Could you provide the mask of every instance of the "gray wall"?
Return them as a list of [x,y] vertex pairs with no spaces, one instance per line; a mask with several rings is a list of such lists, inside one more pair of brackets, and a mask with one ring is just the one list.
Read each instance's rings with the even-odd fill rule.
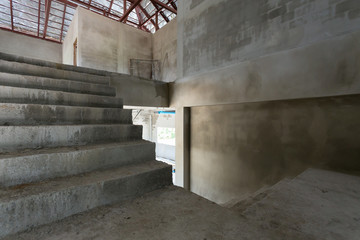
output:
[[62,45],[62,58],[63,64],[74,65],[74,47],[73,45],[79,34],[78,33],[79,29],[78,28],[79,11],[75,11],[75,13],[72,20]]
[[65,39],[64,48],[67,63],[71,63],[72,59],[68,56],[73,54],[67,49],[72,49],[72,45],[76,36],[78,36],[78,66],[86,67],[114,72],[130,74],[129,63],[129,59],[152,59],[152,36],[151,34],[115,21],[80,7],[76,9],[77,19],[69,29],[69,39]]
[[26,57],[59,63],[62,63],[62,45],[57,43],[31,37],[11,32],[4,30],[0,30],[0,52],[18,55]]
[[161,75],[159,80],[166,82],[172,82],[176,80],[177,76],[177,22],[176,18],[157,31],[153,36],[153,60],[160,60],[160,65]]
[[265,185],[272,184],[287,176],[297,175],[309,167],[328,168],[347,171],[360,170],[360,95],[309,99],[236,104],[195,107],[191,108],[191,141],[191,153],[190,176],[191,190],[196,193],[219,203],[225,203],[231,200],[238,199],[245,193],[254,191]]
[[[309,1],[291,0],[287,1],[275,0],[256,1],[218,0],[211,1],[194,0],[179,2],[178,20],[178,47],[177,56],[179,79],[170,85],[170,107],[175,107],[177,112],[176,125],[177,138],[176,143],[176,183],[183,187],[190,178],[190,189],[212,200],[223,203],[286,177],[290,177],[309,166],[330,167],[335,169],[360,170],[360,166],[355,160],[359,158],[360,142],[351,130],[358,134],[359,115],[353,112],[359,111],[358,96],[349,97],[345,95],[360,94],[360,14],[360,2],[349,0],[323,0]],[[188,148],[186,116],[185,107],[191,107],[190,129],[191,133],[190,145]],[[324,97],[321,101],[311,98]],[[269,168],[269,173],[264,172],[264,168]],[[190,167],[186,167],[189,160]],[[249,170],[248,174],[243,172]]]

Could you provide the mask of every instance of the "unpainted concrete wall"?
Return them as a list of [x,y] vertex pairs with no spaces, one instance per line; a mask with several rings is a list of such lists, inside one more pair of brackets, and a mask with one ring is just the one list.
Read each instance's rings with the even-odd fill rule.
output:
[[[359,158],[360,141],[349,129],[357,133],[358,113],[358,95],[349,97],[345,95],[360,94],[360,49],[358,45],[360,38],[360,2],[349,0],[331,1],[327,0],[289,1],[275,0],[255,1],[217,0],[211,1],[194,0],[179,2],[178,20],[178,49],[177,56],[179,79],[170,85],[170,107],[175,107],[177,115],[176,122],[177,139],[176,144],[176,184],[183,187],[190,175],[190,189],[221,204],[266,185],[274,183],[284,177],[291,177],[308,166],[331,167],[336,170],[343,169],[360,170],[360,165],[354,160]],[[186,107],[191,107],[190,147],[187,147],[185,113]],[[187,155],[190,151],[190,167],[187,167]],[[308,99],[318,97],[326,97],[321,100]]]
[[79,23],[79,28],[81,32],[79,39],[79,52],[80,58],[79,60],[82,66],[101,69],[121,73],[129,74],[129,63],[130,59],[152,59],[152,38],[151,34],[117,22],[104,17],[84,9],[79,9],[80,18]]
[[218,0],[212,1],[194,0],[179,2],[180,11],[178,15],[179,29],[179,36],[178,43],[182,49],[179,71],[182,77],[214,69],[216,67],[227,66],[240,61],[248,60],[273,53],[303,46],[357,30],[360,22],[359,1],[349,0],[269,0],[262,1],[258,0]]
[[231,200],[238,199],[245,193],[252,192],[265,185],[273,184],[285,177],[297,175],[309,167],[326,168],[347,171],[360,170],[360,124],[360,95],[333,97],[298,100],[292,100],[252,103],[222,105],[195,107],[191,108],[191,141],[191,155],[190,176],[191,190],[196,193],[219,203],[225,203]]
[[62,45],[57,43],[43,40],[27,36],[4,30],[0,30],[0,52],[22,56],[37,59],[58,63],[62,63]]
[[153,36],[153,60],[160,60],[160,68],[161,72],[160,81],[169,82],[174,82],[177,78],[177,22],[176,18],[157,31]]
[[[74,65],[74,43],[77,38],[78,38],[79,34],[78,35],[79,27],[78,23],[79,15],[79,11],[75,11],[75,13],[72,20],[65,37],[62,46],[62,56],[63,64]],[[80,65],[78,64],[78,66],[82,66]],[[79,55],[78,52],[77,55]]]
[[[78,66],[86,67],[114,72],[129,74],[130,73],[129,64],[130,59],[141,59],[152,60],[152,35],[124,24],[117,22],[100,15],[79,7],[77,9],[78,21],[73,23],[78,27],[70,27],[68,35],[71,40],[67,43],[69,47],[65,47],[67,57],[70,53],[67,49],[73,48],[72,47],[74,36],[78,35]],[[66,57],[66,61],[72,61],[70,58]]]

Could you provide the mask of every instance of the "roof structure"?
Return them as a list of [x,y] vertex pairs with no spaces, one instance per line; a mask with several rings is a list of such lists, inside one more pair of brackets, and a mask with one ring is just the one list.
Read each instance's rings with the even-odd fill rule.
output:
[[78,6],[85,8],[109,18],[115,21],[118,21],[145,31],[153,33],[162,27],[168,22],[175,18],[177,13],[177,0],[0,0],[0,29],[7,30],[43,39],[60,43],[64,40],[75,11]]

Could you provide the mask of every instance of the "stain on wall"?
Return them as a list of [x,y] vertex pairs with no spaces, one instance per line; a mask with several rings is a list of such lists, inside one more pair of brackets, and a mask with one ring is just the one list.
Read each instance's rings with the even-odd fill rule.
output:
[[225,203],[232,200],[241,198],[243,194],[252,192],[266,185],[271,185],[286,177],[292,177],[300,173],[309,167],[316,167],[344,171],[360,171],[360,95],[334,97],[253,103],[236,104],[194,107],[191,108],[191,140],[190,175],[191,191],[218,203]]
[[[183,13],[180,21],[183,25],[184,30],[182,36],[183,65],[182,74],[188,76],[201,72],[235,63],[280,51],[310,44],[315,41],[322,40],[359,29],[360,21],[360,1],[350,0],[339,0],[335,1],[325,0],[264,0],[260,1],[248,0],[221,0],[209,2],[195,0],[183,2]],[[200,7],[206,4],[208,7]]]

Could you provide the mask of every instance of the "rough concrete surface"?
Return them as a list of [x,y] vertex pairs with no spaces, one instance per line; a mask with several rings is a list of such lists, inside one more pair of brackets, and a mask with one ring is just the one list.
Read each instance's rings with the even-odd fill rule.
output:
[[0,189],[0,215],[2,219],[0,227],[0,237],[30,228],[32,226],[49,223],[86,210],[102,205],[109,204],[135,197],[171,184],[171,166],[163,163],[153,160],[139,164],[135,164],[109,170],[99,171],[95,171],[86,174],[63,178],[55,179],[45,182],[38,182],[33,184],[21,185],[6,189]]
[[0,29],[0,52],[5,52],[11,54],[15,54],[37,59],[49,61],[57,63],[62,63],[62,45],[58,43],[47,41],[42,40],[8,31]]
[[49,78],[33,76],[22,75],[6,73],[0,73],[0,84],[4,86],[22,87],[29,88],[41,89],[54,90],[66,92],[70,92],[90,94],[109,96],[115,96],[116,94],[115,89],[107,85],[101,84],[93,84],[76,81]]
[[37,149],[47,147],[78,146],[92,144],[127,141],[137,140],[141,140],[142,134],[142,126],[138,126],[130,124],[97,124],[93,125],[51,125],[29,126],[0,126],[0,133],[2,137],[0,140],[0,152],[15,152],[22,149]]
[[17,125],[36,125],[43,124],[48,125],[87,124],[105,124],[113,123],[132,124],[132,119],[131,110],[119,108],[97,108],[93,107],[71,106],[48,105],[30,104],[22,104],[0,103],[0,126]]
[[125,142],[119,143],[101,144],[86,146],[39,149],[37,150],[30,150],[0,155],[0,186],[10,186],[29,183],[39,181],[43,181],[50,178],[61,177],[79,174],[100,169],[109,169],[126,165],[131,164],[139,163],[156,159],[154,150],[156,144],[142,140],[140,141]]
[[35,239],[142,239],[199,239],[203,240],[236,239],[265,239],[318,240],[340,239],[357,240],[360,236],[359,206],[360,188],[360,178],[352,176],[321,170],[310,169],[295,179],[275,188],[267,193],[265,197],[251,205],[244,211],[224,208],[194,194],[173,186],[147,194],[143,197],[109,206],[97,208],[90,211],[73,216],[58,222],[31,229],[23,233],[7,237],[3,240],[22,239],[30,240]]
[[246,193],[250,193],[266,185],[271,185],[285,177],[293,177],[310,167],[323,167],[332,169],[353,171],[360,170],[360,110],[360,95],[294,100],[236,104],[195,107],[191,107],[191,157],[190,173],[191,191],[218,203],[224,203],[238,198]]
[[67,79],[76,81],[99,84],[109,85],[109,77],[105,76],[98,75],[94,75],[93,72],[89,73],[79,72],[71,70],[65,70],[47,66],[43,66],[30,63],[25,63],[13,61],[9,61],[0,59],[0,71],[5,72],[19,74],[37,76],[51,78],[63,79]]
[[122,108],[123,104],[123,100],[120,98],[87,94],[74,93],[39,89],[35,89],[16,87],[2,86],[0,89],[0,102],[5,103],[44,104],[61,105],[75,106],[96,107],[109,107]]

